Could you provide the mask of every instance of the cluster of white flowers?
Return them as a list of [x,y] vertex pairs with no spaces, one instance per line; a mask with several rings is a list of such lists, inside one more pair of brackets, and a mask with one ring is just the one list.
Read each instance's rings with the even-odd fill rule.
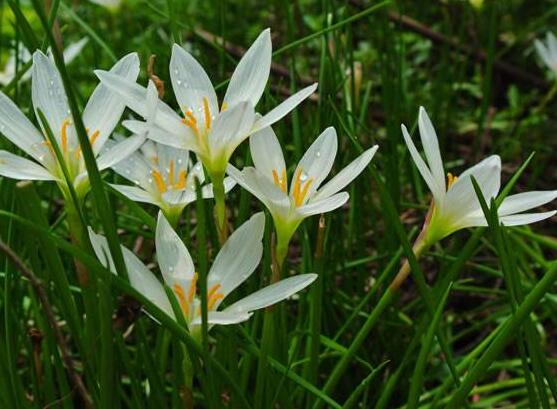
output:
[[[337,209],[349,200],[348,192],[341,191],[369,165],[379,147],[372,146],[329,180],[325,181],[333,166],[338,146],[335,128],[326,128],[302,157],[290,177],[279,140],[271,127],[316,90],[316,84],[300,90],[263,116],[255,110],[269,79],[272,51],[270,31],[264,30],[240,61],[231,78],[223,100],[220,104],[209,77],[193,56],[178,45],[173,46],[169,70],[180,113],[161,101],[154,83],[138,85],[139,59],[135,53],[125,56],[108,71],[95,71],[101,82],[91,96],[83,112],[83,119],[99,170],[110,168],[133,184],[111,186],[132,200],[160,207],[156,231],[157,260],[165,283],[173,292],[190,330],[195,334],[200,322],[200,299],[197,290],[197,274],[188,250],[174,230],[186,205],[196,199],[196,181],[201,184],[202,198],[214,198],[218,228],[226,231],[225,195],[237,184],[257,197],[272,215],[277,236],[276,251],[281,263],[294,233],[305,218]],[[33,54],[32,99],[40,128],[35,127],[7,96],[0,92],[0,132],[35,161],[0,150],[0,175],[16,179],[56,181],[66,196],[70,183],[82,201],[89,189],[88,176],[59,73],[49,58],[39,51]],[[487,224],[474,190],[471,177],[476,179],[486,200],[497,197],[500,186],[501,161],[497,155],[491,156],[456,177],[449,173],[447,183],[435,130],[424,109],[420,108],[418,125],[426,160],[418,152],[406,128],[402,124],[402,132],[411,156],[434,197],[424,228],[424,240],[432,244],[460,229]],[[315,274],[305,274],[280,280],[217,312],[224,298],[251,275],[260,263],[265,217],[259,212],[227,238],[223,235],[222,246],[207,276],[208,324],[231,324],[247,320],[253,311],[286,299],[315,280]],[[509,226],[532,223],[552,216],[556,212],[522,213],[556,198],[557,191],[523,193],[507,197],[498,208],[501,223]],[[122,248],[131,284],[170,316],[176,317],[163,285],[155,276],[130,250]],[[100,262],[115,271],[105,237],[89,230],[91,242]],[[248,138],[253,166],[238,169],[229,163],[237,147]],[[121,124],[133,134],[129,137],[111,136],[127,106],[144,120],[124,120]],[[45,135],[52,132],[57,148]],[[59,148],[64,163],[59,162],[55,153]],[[45,116],[46,124],[41,121],[39,111]]]

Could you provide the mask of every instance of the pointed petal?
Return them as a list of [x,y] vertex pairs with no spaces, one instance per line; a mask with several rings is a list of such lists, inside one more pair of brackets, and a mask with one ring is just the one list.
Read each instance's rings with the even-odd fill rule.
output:
[[260,212],[253,216],[233,233],[225,243],[217,255],[207,277],[208,283],[208,289],[215,285],[220,285],[218,292],[225,297],[248,278],[259,264],[263,250],[262,239],[265,226],[265,218],[264,213]]
[[441,208],[444,213],[450,214],[454,221],[469,216],[481,216],[483,213],[471,180],[472,175],[475,178],[479,186],[486,201],[489,203],[491,199],[496,197],[499,191],[500,185],[501,163],[499,156],[493,155],[483,160],[479,163],[462,173],[454,183],[448,190],[444,204]]
[[18,147],[28,154],[37,159],[45,155],[48,149],[43,143],[44,139],[42,135],[6,95],[0,92],[0,132]]
[[271,181],[273,181],[273,172],[276,172],[277,178],[282,178],[282,174],[286,171],[286,167],[282,150],[280,144],[276,135],[271,127],[267,127],[257,132],[250,137],[250,150],[252,159],[257,170]]
[[346,203],[349,198],[349,194],[346,192],[341,192],[317,201],[314,201],[298,208],[297,212],[304,217],[307,217],[312,215],[325,213],[336,209],[342,206]]
[[[146,103],[147,97],[147,89],[133,81],[128,80],[119,75],[109,72],[96,69],[95,73],[102,83],[120,96],[128,107],[145,118],[149,115],[148,108]],[[167,105],[159,99],[157,107],[157,112],[155,122],[161,128],[175,135],[180,135],[186,132],[187,128],[182,123],[179,116]]]
[[193,279],[195,270],[193,261],[185,245],[166,219],[161,211],[158,215],[155,240],[157,253],[157,259],[164,279],[170,287],[174,281],[179,280],[189,281]]
[[[302,186],[312,180],[303,203],[307,202],[307,198],[311,197],[331,171],[337,151],[338,145],[336,132],[333,127],[329,127],[315,140],[303,156],[298,165],[294,173],[293,180],[301,174],[301,182]],[[296,183],[292,182],[290,190],[290,196],[292,197]]]
[[137,120],[126,120],[121,123],[125,128],[136,134],[143,135],[152,140],[158,143],[180,149],[186,149],[195,152],[199,152],[200,148],[194,136],[186,131],[178,135],[170,132],[156,125],[150,125],[145,122]]
[[[207,317],[208,324],[213,325],[226,325],[235,324],[246,321],[250,318],[252,314],[248,313],[239,312],[217,311],[209,311]],[[190,326],[194,326],[201,325],[202,321],[200,315],[190,322]]]
[[557,198],[557,191],[531,191],[513,195],[506,197],[499,207],[498,212],[498,216],[505,216],[526,211],[550,202]]
[[[128,271],[128,276],[130,283],[136,290],[142,294],[168,315],[174,318],[173,310],[162,285],[154,275],[138,258],[135,254],[125,247],[121,246],[126,267]],[[101,264],[115,274],[117,273],[111,256],[106,238],[104,236],[97,234],[88,226],[89,237],[95,253]]]
[[431,191],[438,206],[442,204],[445,195],[445,191],[440,190],[439,186],[435,181],[433,176],[430,170],[420,155],[415,146],[409,134],[405,125],[401,125],[403,136],[411,156],[425,182]]
[[[89,130],[90,137],[96,131],[100,132],[93,146],[94,152],[98,153],[118,123],[125,108],[125,103],[122,97],[101,83],[94,90],[83,112],[83,119],[85,127]],[[130,81],[135,81],[139,73],[139,58],[137,53],[130,53],[115,64],[109,72]]]
[[249,136],[249,132],[252,127],[255,120],[255,112],[250,102],[247,102],[242,102],[223,112],[215,119],[213,127],[209,135],[209,143],[211,154],[217,155],[224,151],[227,161],[238,145]]
[[423,107],[420,107],[419,112],[418,124],[421,140],[430,170],[434,180],[437,185],[439,190],[443,191],[447,190],[445,179],[445,175],[437,136],[435,130],[427,113]]
[[533,213],[527,213],[504,216],[499,219],[501,223],[506,226],[515,226],[531,224],[537,222],[541,221],[554,216],[557,212],[557,211],[547,211],[549,212]]
[[269,76],[271,64],[272,46],[270,33],[270,29],[265,29],[258,37],[241,59],[232,76],[224,99],[224,102],[229,108],[243,101],[250,101],[252,106],[256,106],[264,91]]
[[543,62],[551,69],[553,69],[553,67],[556,61],[552,61],[551,56],[548,49],[546,47],[541,41],[537,40],[535,40],[534,45],[536,49],[538,55]]
[[113,184],[110,184],[110,186],[131,200],[137,202],[147,203],[159,206],[159,202],[153,195],[146,191],[140,188],[133,186]]
[[122,141],[115,144],[111,148],[100,154],[97,160],[97,163],[99,171],[106,169],[125,159],[133,153],[144,143],[145,139],[143,136],[137,135],[133,135],[127,138]]
[[317,82],[299,91],[285,100],[279,105],[266,114],[254,124],[253,132],[257,131],[270,126],[281,119],[300,104],[304,100],[317,90]]
[[32,161],[2,150],[0,153],[0,175],[13,179],[24,180],[57,180],[57,178],[50,173],[43,167]]
[[38,110],[42,111],[46,119],[53,134],[59,138],[59,134],[64,120],[70,117],[70,113],[65,92],[61,78],[56,68],[49,58],[40,51],[36,51],[33,55],[32,82],[32,98],[38,122],[41,123]]
[[310,200],[310,202],[316,201],[327,198],[341,190],[354,180],[368,165],[371,161],[378,148],[377,144],[363,153],[346,167],[343,169],[328,182],[316,192]]
[[205,71],[199,63],[193,56],[175,43],[172,48],[172,53],[170,63],[170,75],[173,89],[180,108],[184,112],[191,111],[199,120],[203,120],[203,98],[207,98],[209,109],[212,116],[216,115],[219,111],[217,97],[212,84],[208,76]]
[[79,55],[84,47],[88,42],[89,39],[86,36],[78,41],[70,44],[68,47],[66,47],[63,53],[64,62],[68,65]]
[[224,312],[250,312],[255,310],[264,308],[277,303],[288,298],[294,294],[300,291],[312,283],[317,278],[317,274],[303,274],[287,278],[263,288],[240,300],[225,309]]

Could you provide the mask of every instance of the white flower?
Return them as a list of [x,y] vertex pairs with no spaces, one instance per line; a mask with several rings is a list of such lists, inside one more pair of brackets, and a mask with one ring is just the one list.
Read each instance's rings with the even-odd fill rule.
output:
[[557,40],[553,33],[547,31],[545,44],[539,40],[535,40],[534,44],[538,55],[547,66],[549,68],[555,73],[557,73]]
[[251,136],[250,141],[251,154],[255,167],[246,167],[241,171],[230,165],[227,173],[243,187],[254,195],[269,209],[274,221],[279,245],[287,245],[291,237],[299,225],[306,217],[331,211],[343,205],[350,198],[347,192],[339,192],[361,173],[370,162],[378,148],[377,145],[366,151],[324,185],[320,187],[331,170],[337,151],[337,136],[334,127],[327,128],[313,143],[299,162],[294,172],[289,191],[286,167],[281,147],[273,130],[269,127]]
[[[401,126],[405,141],[412,157],[418,169],[432,193],[433,197],[433,203],[425,239],[427,243],[431,244],[443,238],[460,229],[477,226],[488,226],[472,183],[471,177],[475,178],[482,192],[483,196],[488,203],[497,196],[500,188],[501,164],[500,156],[495,155],[491,156],[463,172],[458,178],[449,173],[447,183],[444,170],[436,133],[425,109],[421,107],[419,113],[419,131],[427,162],[424,161],[418,152],[405,126]],[[532,191],[506,197],[498,208],[499,221],[506,226],[513,226],[533,223],[554,216],[555,211],[536,213],[521,213],[554,200],[557,196],[557,191]]]
[[[157,205],[169,220],[174,221],[178,218],[185,206],[196,200],[195,179],[197,178],[202,186],[205,177],[201,163],[193,163],[190,159],[189,151],[174,148],[151,141],[146,141],[139,150],[112,166],[117,173],[135,184],[136,186],[111,184],[111,186],[132,200]],[[202,194],[204,198],[213,198],[212,185],[207,184],[202,187]],[[235,183],[231,178],[225,178],[225,191],[232,189]]]
[[[3,71],[0,71],[0,85],[8,85],[16,76],[16,54],[14,49],[5,65]],[[64,49],[63,55],[64,61],[66,65],[70,64],[81,52],[83,48],[88,42],[88,38],[83,38],[75,43],[71,43],[68,47]],[[19,43],[19,60],[21,65],[23,65],[30,61],[32,57],[31,53],[25,47],[22,43]],[[20,82],[25,81],[31,78],[31,69],[21,76]],[[49,47],[47,54],[51,61],[54,61]]]
[[[207,74],[194,57],[178,45],[173,46],[170,64],[170,75],[173,88],[182,116],[178,115],[167,105],[160,101],[157,114],[152,124],[136,121],[125,121],[124,125],[133,132],[140,134],[149,131],[148,137],[163,144],[192,151],[198,155],[214,183],[218,183],[224,175],[230,157],[239,144],[255,132],[268,126],[279,120],[315,91],[317,84],[312,85],[295,94],[263,116],[257,115],[254,108],[263,94],[270,70],[272,49],[269,29],[262,32],[240,61],[231,78],[223,103],[219,106],[216,93]],[[145,102],[147,95],[147,89],[134,82],[104,71],[95,71],[102,82],[119,93],[130,108],[145,118],[149,114]]]
[[[207,275],[207,295],[208,321],[209,325],[220,324],[235,324],[249,319],[253,311],[264,308],[288,298],[313,282],[318,277],[314,274],[303,274],[288,278],[263,288],[231,304],[219,311],[219,306],[228,295],[251,276],[260,261],[263,249],[262,242],[265,220],[263,213],[257,213],[233,233],[217,255]],[[198,337],[201,320],[201,303],[197,283],[198,276],[188,250],[163,215],[159,213],[156,232],[156,248],[159,265],[165,284],[174,292],[191,334]],[[130,282],[142,294],[170,316],[175,317],[168,299],[162,285],[140,260],[129,250],[122,247]],[[115,272],[106,239],[89,229],[90,238],[95,252],[101,263]]]
[[[88,191],[89,183],[84,161],[70,113],[60,75],[48,57],[38,50],[33,56],[32,89],[32,99],[38,121],[40,124],[39,110],[43,113],[60,149],[71,180],[80,198]],[[49,180],[56,181],[66,194],[66,182],[51,145],[48,140],[44,129],[38,130],[24,115],[8,97],[0,92],[0,132],[18,147],[33,158],[35,162],[21,157],[4,150],[0,151],[0,175],[16,179],[31,180]],[[120,118],[125,107],[121,100],[103,85],[99,84],[91,96],[83,112],[83,121],[88,131],[90,144],[97,158],[99,170],[108,168],[118,160],[130,154],[142,144],[144,138],[137,136],[131,137],[115,145],[109,150],[102,149]],[[136,54],[130,54],[117,62],[111,71],[115,75],[122,76],[131,80],[136,78],[139,72],[139,61]]]

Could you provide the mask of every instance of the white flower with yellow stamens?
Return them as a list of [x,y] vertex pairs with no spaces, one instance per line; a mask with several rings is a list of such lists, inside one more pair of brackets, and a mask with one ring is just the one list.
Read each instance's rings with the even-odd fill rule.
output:
[[[33,56],[32,87],[32,99],[38,121],[40,123],[39,110],[43,113],[60,149],[72,183],[79,197],[83,197],[89,188],[89,182],[81,150],[74,127],[60,75],[48,57],[38,50]],[[29,160],[6,151],[0,151],[0,175],[10,178],[28,180],[55,180],[66,194],[67,192],[66,182],[53,148],[46,137],[47,133],[41,123],[41,132],[36,128],[7,96],[0,92],[0,132],[37,162]],[[93,92],[83,112],[83,121],[88,130],[90,142],[100,170],[108,168],[116,162],[136,150],[143,142],[143,137],[135,136],[113,145],[109,150],[102,149],[120,118],[126,105],[101,83]],[[135,53],[125,57],[115,64],[111,71],[115,75],[134,80],[139,72],[139,60]]]
[[[141,121],[125,121],[124,125],[133,132],[140,134],[149,131],[148,137],[163,144],[192,151],[197,154],[211,177],[212,181],[216,183],[223,178],[230,157],[239,144],[255,132],[268,126],[279,120],[315,91],[316,84],[307,87],[292,96],[263,116],[256,115],[254,108],[262,96],[269,76],[272,50],[270,32],[268,29],[262,32],[240,61],[232,76],[222,104],[220,108],[215,90],[207,74],[194,57],[177,44],[173,46],[170,64],[170,75],[173,88],[182,116],[177,114],[163,102],[159,102],[159,110],[152,125]],[[130,108],[145,118],[150,115],[145,102],[149,95],[146,88],[136,83],[104,71],[95,71],[103,83],[120,94]]]
[[363,153],[328,182],[321,187],[322,183],[331,171],[337,151],[337,136],[334,128],[328,128],[317,138],[304,155],[295,169],[289,191],[285,161],[280,144],[273,130],[269,127],[250,137],[250,150],[255,167],[246,167],[241,171],[230,165],[227,172],[240,185],[257,197],[269,210],[273,218],[277,234],[277,250],[281,252],[285,251],[292,236],[299,225],[306,217],[331,211],[343,205],[350,198],[347,192],[339,192],[361,173],[370,162],[378,148],[377,144]]
[[[410,153],[418,169],[432,193],[433,201],[425,227],[423,239],[426,245],[430,245],[460,229],[477,226],[488,226],[470,178],[475,178],[487,203],[498,195],[500,187],[501,165],[500,157],[496,155],[491,156],[463,172],[458,178],[449,173],[447,183],[446,179],[436,133],[425,109],[420,107],[418,123],[420,135],[427,162],[423,160],[416,148],[405,126],[401,126],[404,138]],[[521,213],[554,200],[557,196],[557,191],[532,191],[517,194],[506,197],[498,208],[499,221],[506,226],[512,226],[528,224],[543,220],[554,215],[555,211],[535,213]]]
[[[177,149],[151,141],[146,141],[140,149],[125,159],[111,166],[117,173],[135,184],[135,186],[113,184],[111,186],[132,200],[156,205],[161,209],[168,220],[175,224],[185,206],[196,200],[196,194],[195,179],[197,178],[202,186],[202,197],[207,198],[213,198],[212,185],[208,184],[203,185],[205,177],[201,163],[193,163],[187,150]],[[225,180],[225,191],[228,192],[236,183],[228,176]]]
[[545,43],[539,40],[535,40],[534,44],[538,55],[551,71],[555,74],[557,74],[557,40],[554,34],[547,31]]
[[[264,213],[257,213],[232,234],[218,253],[207,275],[207,304],[209,325],[222,324],[235,324],[249,319],[253,311],[264,308],[288,298],[313,282],[316,278],[316,274],[303,274],[288,278],[263,288],[233,303],[220,311],[218,309],[226,297],[235,289],[250,277],[260,262],[263,249],[262,243],[265,221]],[[190,332],[195,337],[199,337],[199,330],[201,322],[201,301],[197,283],[198,277],[191,257],[186,247],[163,215],[159,213],[156,232],[156,247],[158,263],[165,283],[174,292]],[[170,316],[175,317],[169,301],[162,285],[150,270],[129,250],[123,247],[123,253],[131,285]],[[94,233],[90,228],[89,233],[95,253],[101,262],[115,272],[106,238]]]

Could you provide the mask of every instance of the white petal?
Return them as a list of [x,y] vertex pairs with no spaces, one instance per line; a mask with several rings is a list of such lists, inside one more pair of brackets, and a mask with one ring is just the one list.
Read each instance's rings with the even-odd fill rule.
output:
[[195,192],[189,189],[183,189],[179,190],[170,190],[164,193],[162,196],[163,201],[173,206],[178,206],[176,205],[184,206],[195,201],[196,200],[196,196]]
[[264,91],[269,76],[271,64],[272,48],[270,29],[265,29],[258,37],[242,58],[236,68],[232,76],[224,99],[224,103],[231,107],[238,103],[245,101],[250,101],[252,106],[256,106]]
[[41,123],[40,117],[37,112],[41,110],[45,117],[51,130],[55,137],[60,138],[60,133],[64,120],[70,118],[71,116],[65,92],[61,78],[56,68],[49,58],[40,51],[36,51],[33,55],[32,82],[32,98],[38,122]]
[[[150,270],[139,260],[135,254],[125,247],[121,246],[130,284],[139,292],[152,302],[169,316],[174,317],[171,305],[169,301],[162,285]],[[88,228],[90,241],[97,257],[103,266],[116,274],[115,267],[110,252],[106,238],[104,236],[97,234],[89,227]]]
[[259,199],[271,212],[285,215],[289,212],[291,205],[290,198],[264,176],[253,167],[247,167],[240,171],[229,164],[226,172],[241,186]]
[[110,186],[131,200],[137,202],[147,203],[159,206],[158,200],[150,193],[140,188],[133,186],[113,184],[110,184]]
[[267,127],[257,132],[251,136],[249,140],[251,156],[256,169],[262,174],[270,180],[273,181],[273,172],[276,172],[277,178],[282,178],[282,174],[286,171],[286,167],[282,150],[277,137],[271,127]]
[[13,143],[28,154],[37,159],[46,154],[48,149],[43,143],[44,139],[42,135],[7,96],[0,92],[0,133],[6,137]]
[[155,240],[157,253],[157,259],[162,273],[165,280],[170,287],[174,281],[182,280],[187,281],[193,280],[195,268],[191,257],[185,245],[166,219],[161,211],[158,215]]
[[423,107],[420,106],[418,122],[419,130],[422,143],[429,167],[435,183],[440,191],[446,191],[447,189],[445,179],[445,175],[437,136],[435,130],[427,113]]
[[13,179],[24,180],[57,180],[57,178],[50,173],[43,167],[29,160],[2,150],[0,153],[0,175]]
[[203,118],[203,98],[207,98],[209,108],[212,115],[218,114],[219,110],[217,98],[212,83],[204,70],[194,57],[177,44],[173,44],[170,64],[170,75],[173,89],[180,107],[183,112],[191,111],[199,120]]
[[[93,146],[94,152],[98,153],[118,123],[125,108],[125,104],[122,97],[101,83],[94,90],[83,112],[83,119],[85,127],[89,129],[89,137],[97,130],[99,134]],[[139,73],[139,58],[137,53],[131,53],[124,57],[115,64],[109,72],[131,81],[135,81]]]
[[553,67],[557,61],[552,61],[549,51],[546,47],[541,41],[537,40],[535,40],[534,44],[538,55],[542,60],[549,68],[553,69]]
[[498,212],[498,216],[505,216],[526,211],[552,201],[557,197],[557,191],[531,191],[513,195],[506,197],[499,207]]
[[516,226],[530,224],[547,219],[554,216],[557,212],[557,211],[547,211],[549,212],[533,213],[528,213],[504,216],[499,219],[501,224],[508,226]]
[[78,41],[70,44],[68,47],[66,47],[63,53],[64,63],[65,61],[66,65],[70,64],[81,52],[84,47],[88,42],[88,38],[84,37]]
[[287,278],[263,288],[240,300],[225,309],[224,312],[249,312],[267,307],[286,299],[308,286],[317,278],[317,274],[303,274]]
[[[206,199],[211,198],[213,198],[214,194],[213,193],[213,184],[209,184],[202,187],[202,197]],[[225,177],[224,181],[223,182],[225,190],[225,193],[227,193],[236,185],[236,181],[233,178],[229,177]]]
[[[338,144],[336,132],[333,127],[329,127],[315,140],[303,156],[298,165],[294,173],[293,180],[301,174],[301,186],[303,186],[311,180],[308,191],[304,199],[304,204],[310,196],[311,197],[331,171],[337,151]],[[292,182],[290,190],[290,196],[294,195],[293,194],[296,183]]]
[[145,139],[143,136],[137,135],[133,135],[127,138],[122,141],[117,143],[106,151],[100,154],[97,160],[97,164],[100,171],[108,168],[125,159],[134,152],[144,143]]
[[125,159],[113,165],[112,169],[121,176],[133,183],[142,187],[142,188],[150,191],[153,186],[151,178],[151,173],[152,166],[145,156],[136,151]]
[[219,292],[225,297],[251,275],[260,262],[263,250],[262,239],[265,226],[265,217],[263,213],[259,212],[253,216],[233,233],[224,244],[217,255],[208,275],[208,289],[215,285],[220,285]]
[[482,216],[483,213],[471,180],[472,175],[475,178],[482,192],[483,197],[488,203],[497,196],[500,186],[501,162],[499,156],[493,155],[484,160],[463,172],[448,190],[445,201],[441,209],[445,214],[450,214],[453,219],[457,220],[466,216]]
[[[96,70],[95,73],[102,83],[112,90],[120,95],[127,106],[134,111],[145,118],[149,115],[148,108],[146,103],[147,95],[147,89],[133,81],[130,81],[118,75],[106,71]],[[163,129],[173,134],[178,135],[186,132],[188,128],[182,124],[179,116],[167,105],[163,102],[159,101],[157,107],[156,124]]]
[[270,126],[281,119],[285,116],[304,100],[310,96],[317,89],[317,82],[299,91],[288,98],[257,121],[252,132],[254,132]]
[[401,125],[401,128],[405,142],[409,150],[411,156],[425,182],[431,191],[438,206],[442,204],[445,194],[445,190],[440,190],[438,185],[435,181],[433,176],[430,170],[420,155],[415,146],[409,134],[405,125]]
[[255,120],[255,111],[249,101],[240,103],[222,113],[215,119],[213,127],[209,135],[209,144],[211,153],[216,155],[224,150],[227,160],[239,144],[249,136],[249,132],[252,127]]
[[185,149],[198,152],[200,148],[195,137],[187,132],[184,132],[180,134],[174,134],[156,125],[150,125],[145,122],[137,120],[126,120],[121,123],[124,127],[134,133],[146,136],[148,138],[158,143],[180,149]]
[[326,198],[340,191],[356,178],[368,165],[372,159],[378,148],[376,144],[375,146],[367,150],[343,169],[328,182],[316,192],[311,199],[311,202]]
[[[207,315],[207,320],[208,324],[217,325],[226,325],[235,324],[246,321],[250,318],[252,314],[248,313],[237,312],[219,311],[209,311]],[[202,321],[200,315],[190,322],[190,326],[194,326],[201,325]]]
[[349,198],[349,194],[346,192],[341,192],[320,200],[315,201],[300,207],[296,211],[305,218],[312,215],[325,213],[336,209],[340,207],[346,203]]

